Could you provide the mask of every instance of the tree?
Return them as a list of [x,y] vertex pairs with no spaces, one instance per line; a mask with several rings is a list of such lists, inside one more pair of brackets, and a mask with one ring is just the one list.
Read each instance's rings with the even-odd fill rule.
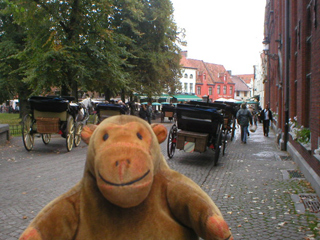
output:
[[141,90],[149,96],[162,93],[166,87],[170,87],[170,89],[174,91],[175,87],[178,82],[178,78],[180,71],[180,50],[176,43],[178,33],[177,32],[177,27],[172,18],[173,10],[172,4],[170,0],[144,0],[144,12],[147,20],[141,23],[140,27],[144,33],[143,37],[139,39],[138,44],[143,50],[139,52],[140,56],[137,62],[138,68],[138,75],[140,79],[141,86],[144,86]]
[[16,4],[26,10],[17,15],[16,19],[19,23],[27,28],[27,44],[25,49],[19,56],[24,59],[24,67],[26,76],[24,80],[31,85],[35,92],[40,94],[54,86],[61,88],[61,95],[69,95],[70,90],[77,99],[77,91],[79,87],[83,87],[89,90],[100,90],[108,86],[115,88],[125,84],[125,75],[122,69],[122,65],[125,64],[126,52],[124,48],[119,46],[119,42],[126,41],[126,38],[115,33],[111,26],[109,16],[112,12],[111,6],[111,2],[107,0],[93,1],[70,0],[62,1],[49,1],[33,0],[31,3],[20,0],[15,0]]
[[[23,43],[10,59],[20,60],[13,73],[19,74],[19,81],[25,85],[25,89],[32,89],[32,94],[43,94],[50,91],[53,86],[61,89],[61,95],[69,95],[70,91],[77,98],[77,90],[81,88],[90,91],[105,92],[109,97],[114,94],[130,92],[136,92],[151,95],[160,94],[168,88],[174,89],[178,81],[177,75],[180,71],[179,60],[179,49],[176,44],[177,36],[177,29],[175,24],[172,20],[172,5],[170,0],[66,0],[56,1],[34,0],[30,1],[18,0],[5,0],[7,12],[16,26],[23,30]],[[1,73],[8,72],[2,64]],[[5,47],[7,56],[12,55]]]
[[130,84],[129,91],[133,91],[141,94],[145,94],[149,96],[159,95],[169,89],[174,90],[179,81],[177,80],[180,73],[180,50],[176,43],[178,36],[177,27],[172,18],[173,9],[170,0],[141,0],[137,1],[129,0],[115,0],[114,22],[117,32],[126,36],[132,40],[125,47],[131,54],[128,59],[128,63],[125,68],[125,71],[130,74]]
[[[28,84],[24,83],[22,80],[24,76],[21,70],[21,59],[19,59],[18,54],[24,49],[26,36],[24,28],[15,23],[12,14],[8,11],[8,7],[12,8],[15,6],[10,6],[10,2],[0,1],[0,9],[2,9],[0,13],[0,90],[0,101],[1,103],[7,100],[12,99],[18,95],[20,100],[20,116],[27,112],[27,99],[31,91],[29,89]],[[17,11],[22,9],[13,8]]]

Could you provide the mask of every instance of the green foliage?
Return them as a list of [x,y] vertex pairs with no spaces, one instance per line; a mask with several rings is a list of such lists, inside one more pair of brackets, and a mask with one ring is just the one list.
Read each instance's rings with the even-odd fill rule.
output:
[[310,142],[311,134],[311,132],[309,128],[304,128],[306,127],[302,126],[299,125],[297,116],[295,116],[292,120],[290,117],[289,121],[289,125],[291,134],[294,140],[299,142],[303,144],[306,144]]
[[[173,90],[178,82],[177,74],[180,74],[179,57],[179,49],[176,43],[178,33],[176,25],[172,20],[173,9],[170,0],[89,0],[83,1],[75,0],[49,1],[35,0],[31,1],[17,0],[1,0],[1,26],[0,45],[1,54],[0,71],[0,86],[6,87],[6,93],[16,92],[17,88],[32,89],[34,94],[42,94],[50,91],[52,87],[58,87],[65,93],[72,91],[73,96],[79,87],[90,91],[103,91],[107,90],[116,94],[121,91],[142,93],[150,95],[163,92],[168,86]],[[8,85],[4,86],[8,79],[10,80]],[[0,96],[4,99],[10,96]]]
[[179,64],[180,60],[179,49],[176,43],[178,33],[176,25],[172,20],[173,9],[170,0],[152,0],[144,1],[118,0],[116,3],[114,19],[117,26],[116,31],[130,38],[132,41],[125,44],[126,48],[131,54],[126,62],[130,63],[125,67],[125,71],[130,74],[130,90],[150,96],[166,92],[170,89],[174,90],[179,82],[177,77],[180,73],[180,68]]
[[11,12],[11,11],[18,12],[24,11],[24,8],[15,8],[15,5],[10,1],[0,1],[0,20],[1,24],[0,25],[0,87],[0,102],[4,102],[6,100],[11,99],[22,91],[27,91],[28,87],[22,81],[24,75],[21,69],[21,59],[19,59],[18,55],[23,49],[25,45],[25,33],[24,28],[16,23]]
[[302,128],[298,131],[297,132],[297,141],[301,143],[306,144],[310,142],[310,129],[306,128]]

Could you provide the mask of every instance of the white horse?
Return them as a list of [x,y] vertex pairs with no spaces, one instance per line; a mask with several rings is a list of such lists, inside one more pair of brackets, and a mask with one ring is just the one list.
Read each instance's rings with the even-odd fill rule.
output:
[[94,104],[91,99],[92,98],[88,97],[87,98],[81,101],[80,104],[82,104],[84,108],[88,110],[90,116],[91,115],[92,115],[94,111]]
[[92,115],[94,111],[94,104],[91,99],[91,98],[88,97],[85,99],[78,103],[81,107],[79,114],[80,121],[85,121],[86,123],[89,118],[89,115]]

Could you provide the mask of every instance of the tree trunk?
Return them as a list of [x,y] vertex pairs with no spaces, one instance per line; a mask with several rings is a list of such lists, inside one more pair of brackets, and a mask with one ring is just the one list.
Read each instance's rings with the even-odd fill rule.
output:
[[111,94],[111,92],[109,88],[105,88],[105,100],[109,102],[110,102]]
[[123,88],[121,91],[121,99],[124,104],[125,102],[126,99],[125,98],[125,91]]
[[61,96],[68,96],[69,94],[69,89],[66,84],[62,84],[61,86],[60,93]]
[[22,87],[18,89],[19,99],[20,114],[20,118],[23,118],[26,114],[30,113],[30,106],[28,100],[29,97],[31,93],[31,90],[28,90],[28,88],[24,83],[23,87]]
[[73,81],[72,84],[72,96],[76,97],[75,98],[75,102],[78,102],[78,85],[77,81]]

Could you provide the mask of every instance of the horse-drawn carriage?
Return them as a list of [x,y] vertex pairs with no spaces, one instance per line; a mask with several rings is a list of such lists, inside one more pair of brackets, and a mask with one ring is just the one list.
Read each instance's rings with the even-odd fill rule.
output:
[[126,114],[128,110],[128,109],[124,104],[120,104],[102,103],[98,103],[95,109],[94,120],[94,124],[98,124],[100,123],[106,118],[116,115]]
[[236,114],[239,108],[239,104],[238,104],[231,102],[215,102],[211,103],[194,101],[191,101],[188,103],[194,105],[212,107],[221,110],[223,117],[223,123],[222,132],[223,134],[222,139],[223,137],[222,144],[222,152],[224,156],[227,144],[227,141],[229,133],[231,134],[230,139],[232,141],[234,137],[235,133],[236,125]]
[[208,150],[214,151],[214,164],[217,165],[222,145],[222,140],[223,122],[224,122],[222,110],[211,106],[204,106],[192,104],[178,104],[176,108],[177,120],[177,125],[173,124],[168,135],[167,148],[167,153],[169,158],[173,157],[176,148],[188,152],[204,152]]
[[161,122],[164,122],[165,117],[169,119],[171,122],[172,120],[176,121],[176,113],[175,106],[170,104],[164,104],[163,106],[162,104],[161,115]]
[[22,132],[23,142],[26,150],[31,151],[34,145],[34,140],[35,134],[41,134],[44,145],[49,143],[51,139],[51,134],[59,134],[66,139],[66,146],[68,151],[72,150],[73,146],[79,146],[81,139],[81,131],[89,115],[80,114],[82,106],[78,104],[72,104],[71,101],[74,101],[75,97],[58,97],[54,96],[50,97],[33,96],[28,99],[30,106],[30,112],[23,117],[22,126]]

